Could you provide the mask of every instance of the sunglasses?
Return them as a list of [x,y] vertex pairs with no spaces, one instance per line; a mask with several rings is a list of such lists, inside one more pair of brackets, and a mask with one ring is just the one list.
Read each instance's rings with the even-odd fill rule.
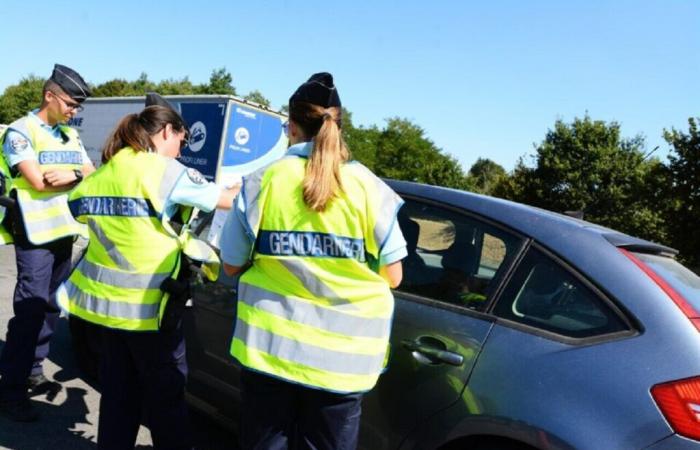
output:
[[189,142],[188,138],[184,138],[180,140],[180,150],[182,150],[187,146]]
[[289,135],[289,121],[285,121],[285,122],[281,124],[282,129],[284,134],[288,137]]
[[64,104],[67,108],[77,112],[81,112],[84,110],[83,106],[79,103],[71,101],[68,100],[63,98],[59,95],[55,93],[51,93]]

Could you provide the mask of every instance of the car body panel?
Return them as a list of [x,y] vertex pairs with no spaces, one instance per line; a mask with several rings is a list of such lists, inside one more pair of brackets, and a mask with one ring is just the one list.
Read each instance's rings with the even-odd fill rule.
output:
[[[392,188],[406,198],[469,215],[500,226],[521,239],[521,249],[506,264],[518,266],[521,254],[539,248],[571,275],[586,285],[626,325],[624,331],[584,338],[572,338],[494,316],[492,311],[514,279],[510,268],[501,272],[482,311],[474,310],[395,290],[396,308],[392,330],[390,362],[375,388],[364,397],[360,448],[375,449],[401,448],[416,449],[436,448],[443,444],[473,436],[497,436],[543,449],[593,449],[700,448],[699,442],[676,436],[659,411],[649,391],[654,384],[700,375],[700,334],[664,291],[616,246],[671,255],[674,250],[586,222],[528,206],[476,194],[406,182],[387,181]],[[235,279],[225,278],[216,283],[196,284],[194,303],[185,320],[191,375],[190,392],[218,415],[236,421],[240,396],[237,386],[239,370],[228,353],[235,313]],[[462,364],[454,365],[430,359],[410,348],[411,341],[430,344],[463,358]],[[423,256],[440,259],[439,253]]]
[[[458,400],[470,374],[477,357],[492,325],[492,321],[483,318],[439,308],[415,301],[405,301],[398,293],[391,338],[391,359],[386,372],[380,378],[375,388],[365,395],[363,403],[363,417],[360,448],[377,450],[397,447],[408,433],[427,418]],[[442,345],[445,350],[463,357],[464,361],[460,366],[428,361],[418,353],[406,348],[403,341],[421,341],[427,344]]]

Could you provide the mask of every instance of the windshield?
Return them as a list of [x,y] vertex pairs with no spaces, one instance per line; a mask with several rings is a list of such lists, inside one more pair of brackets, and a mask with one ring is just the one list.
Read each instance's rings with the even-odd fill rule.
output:
[[700,311],[700,277],[696,274],[672,258],[663,256],[640,253],[634,253],[636,257],[649,267],[675,290],[679,294],[698,311]]

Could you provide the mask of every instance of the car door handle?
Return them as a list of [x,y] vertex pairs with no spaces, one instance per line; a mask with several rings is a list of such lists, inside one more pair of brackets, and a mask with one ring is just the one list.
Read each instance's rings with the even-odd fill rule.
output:
[[[427,343],[414,340],[404,339],[402,342],[403,347],[413,352],[416,352],[424,356],[435,364],[440,363],[444,363],[455,366],[461,366],[464,362],[464,358],[462,355],[436,347],[434,343]],[[444,346],[441,342],[434,339],[430,339],[439,343],[439,345]]]

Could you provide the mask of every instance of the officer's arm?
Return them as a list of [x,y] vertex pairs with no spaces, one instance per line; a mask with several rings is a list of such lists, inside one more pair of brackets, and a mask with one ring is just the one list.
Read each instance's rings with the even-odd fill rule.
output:
[[[71,188],[73,183],[77,178],[73,171],[61,170],[50,171],[42,173],[39,163],[35,160],[25,160],[18,163],[15,167],[18,171],[30,184],[36,191],[64,191]],[[51,173],[51,180],[46,175]]]
[[239,192],[241,188],[241,184],[237,184],[229,188],[224,188],[222,190],[217,203],[217,208],[227,210],[231,209],[234,199]]
[[90,160],[88,160],[88,162],[82,165],[81,171],[84,178],[96,170],[94,166]]
[[379,275],[387,281],[391,288],[395,288],[398,287],[402,280],[402,265],[401,261],[396,261],[396,262],[386,265],[380,267],[379,271]]
[[241,266],[236,266],[230,265],[226,263],[223,263],[223,269],[224,273],[228,276],[233,276],[241,272],[247,265],[248,264]]

